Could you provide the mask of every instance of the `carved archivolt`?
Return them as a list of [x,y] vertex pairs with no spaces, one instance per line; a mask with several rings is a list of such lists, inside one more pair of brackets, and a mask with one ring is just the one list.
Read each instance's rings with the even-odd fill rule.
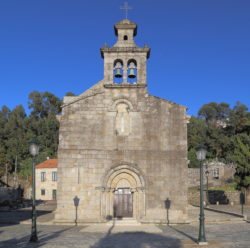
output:
[[106,174],[103,179],[101,190],[101,211],[102,211],[101,215],[103,219],[107,219],[107,217],[114,216],[114,196],[116,191],[120,188],[129,188],[131,193],[133,194],[133,218],[139,220],[143,218],[146,214],[146,208],[145,201],[146,203],[145,192],[145,183],[144,178],[142,174],[139,169],[135,165],[121,161],[122,164],[116,166],[110,169]]
[[129,183],[131,188],[137,188],[144,189],[145,187],[145,182],[144,178],[141,173],[138,169],[129,165],[120,165],[114,168],[113,168],[107,173],[103,179],[103,187],[108,188],[115,188],[120,185],[119,184],[121,180],[125,180]]

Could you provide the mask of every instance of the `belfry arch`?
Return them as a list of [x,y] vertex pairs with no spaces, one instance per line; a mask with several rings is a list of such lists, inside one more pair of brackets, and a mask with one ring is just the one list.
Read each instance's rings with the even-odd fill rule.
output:
[[[130,217],[139,221],[145,216],[145,183],[144,178],[141,173],[138,169],[131,165],[120,165],[116,167],[111,169],[110,169],[103,179],[103,184],[102,201],[101,205],[103,218],[109,218],[118,217],[125,218]],[[125,209],[130,208],[130,211],[127,212],[121,211]],[[119,212],[119,214],[116,213]]]

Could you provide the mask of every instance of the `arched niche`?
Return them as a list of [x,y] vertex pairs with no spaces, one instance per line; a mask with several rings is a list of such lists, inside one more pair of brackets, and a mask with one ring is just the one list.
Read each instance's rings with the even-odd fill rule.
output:
[[129,112],[131,112],[136,111],[132,103],[128,100],[124,98],[121,98],[114,100],[112,104],[109,108],[109,111],[116,112],[117,110],[117,105],[121,103],[127,104],[128,108],[129,108]]
[[115,133],[120,136],[127,136],[130,134],[131,130],[131,120],[129,112],[129,106],[125,103],[120,103],[116,105],[116,110],[115,127]]

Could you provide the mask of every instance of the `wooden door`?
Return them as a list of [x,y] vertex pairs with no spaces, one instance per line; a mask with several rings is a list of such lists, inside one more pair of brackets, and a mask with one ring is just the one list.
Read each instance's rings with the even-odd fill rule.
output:
[[133,217],[133,196],[129,188],[120,188],[116,190],[114,196],[114,217],[118,218],[129,217]]

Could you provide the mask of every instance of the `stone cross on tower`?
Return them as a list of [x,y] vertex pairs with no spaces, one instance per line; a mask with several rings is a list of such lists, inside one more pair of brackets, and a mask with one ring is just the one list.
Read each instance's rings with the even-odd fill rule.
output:
[[127,20],[128,16],[128,11],[133,9],[132,8],[132,6],[131,8],[128,4],[128,2],[124,2],[124,6],[121,6],[120,9],[125,11],[125,17]]

